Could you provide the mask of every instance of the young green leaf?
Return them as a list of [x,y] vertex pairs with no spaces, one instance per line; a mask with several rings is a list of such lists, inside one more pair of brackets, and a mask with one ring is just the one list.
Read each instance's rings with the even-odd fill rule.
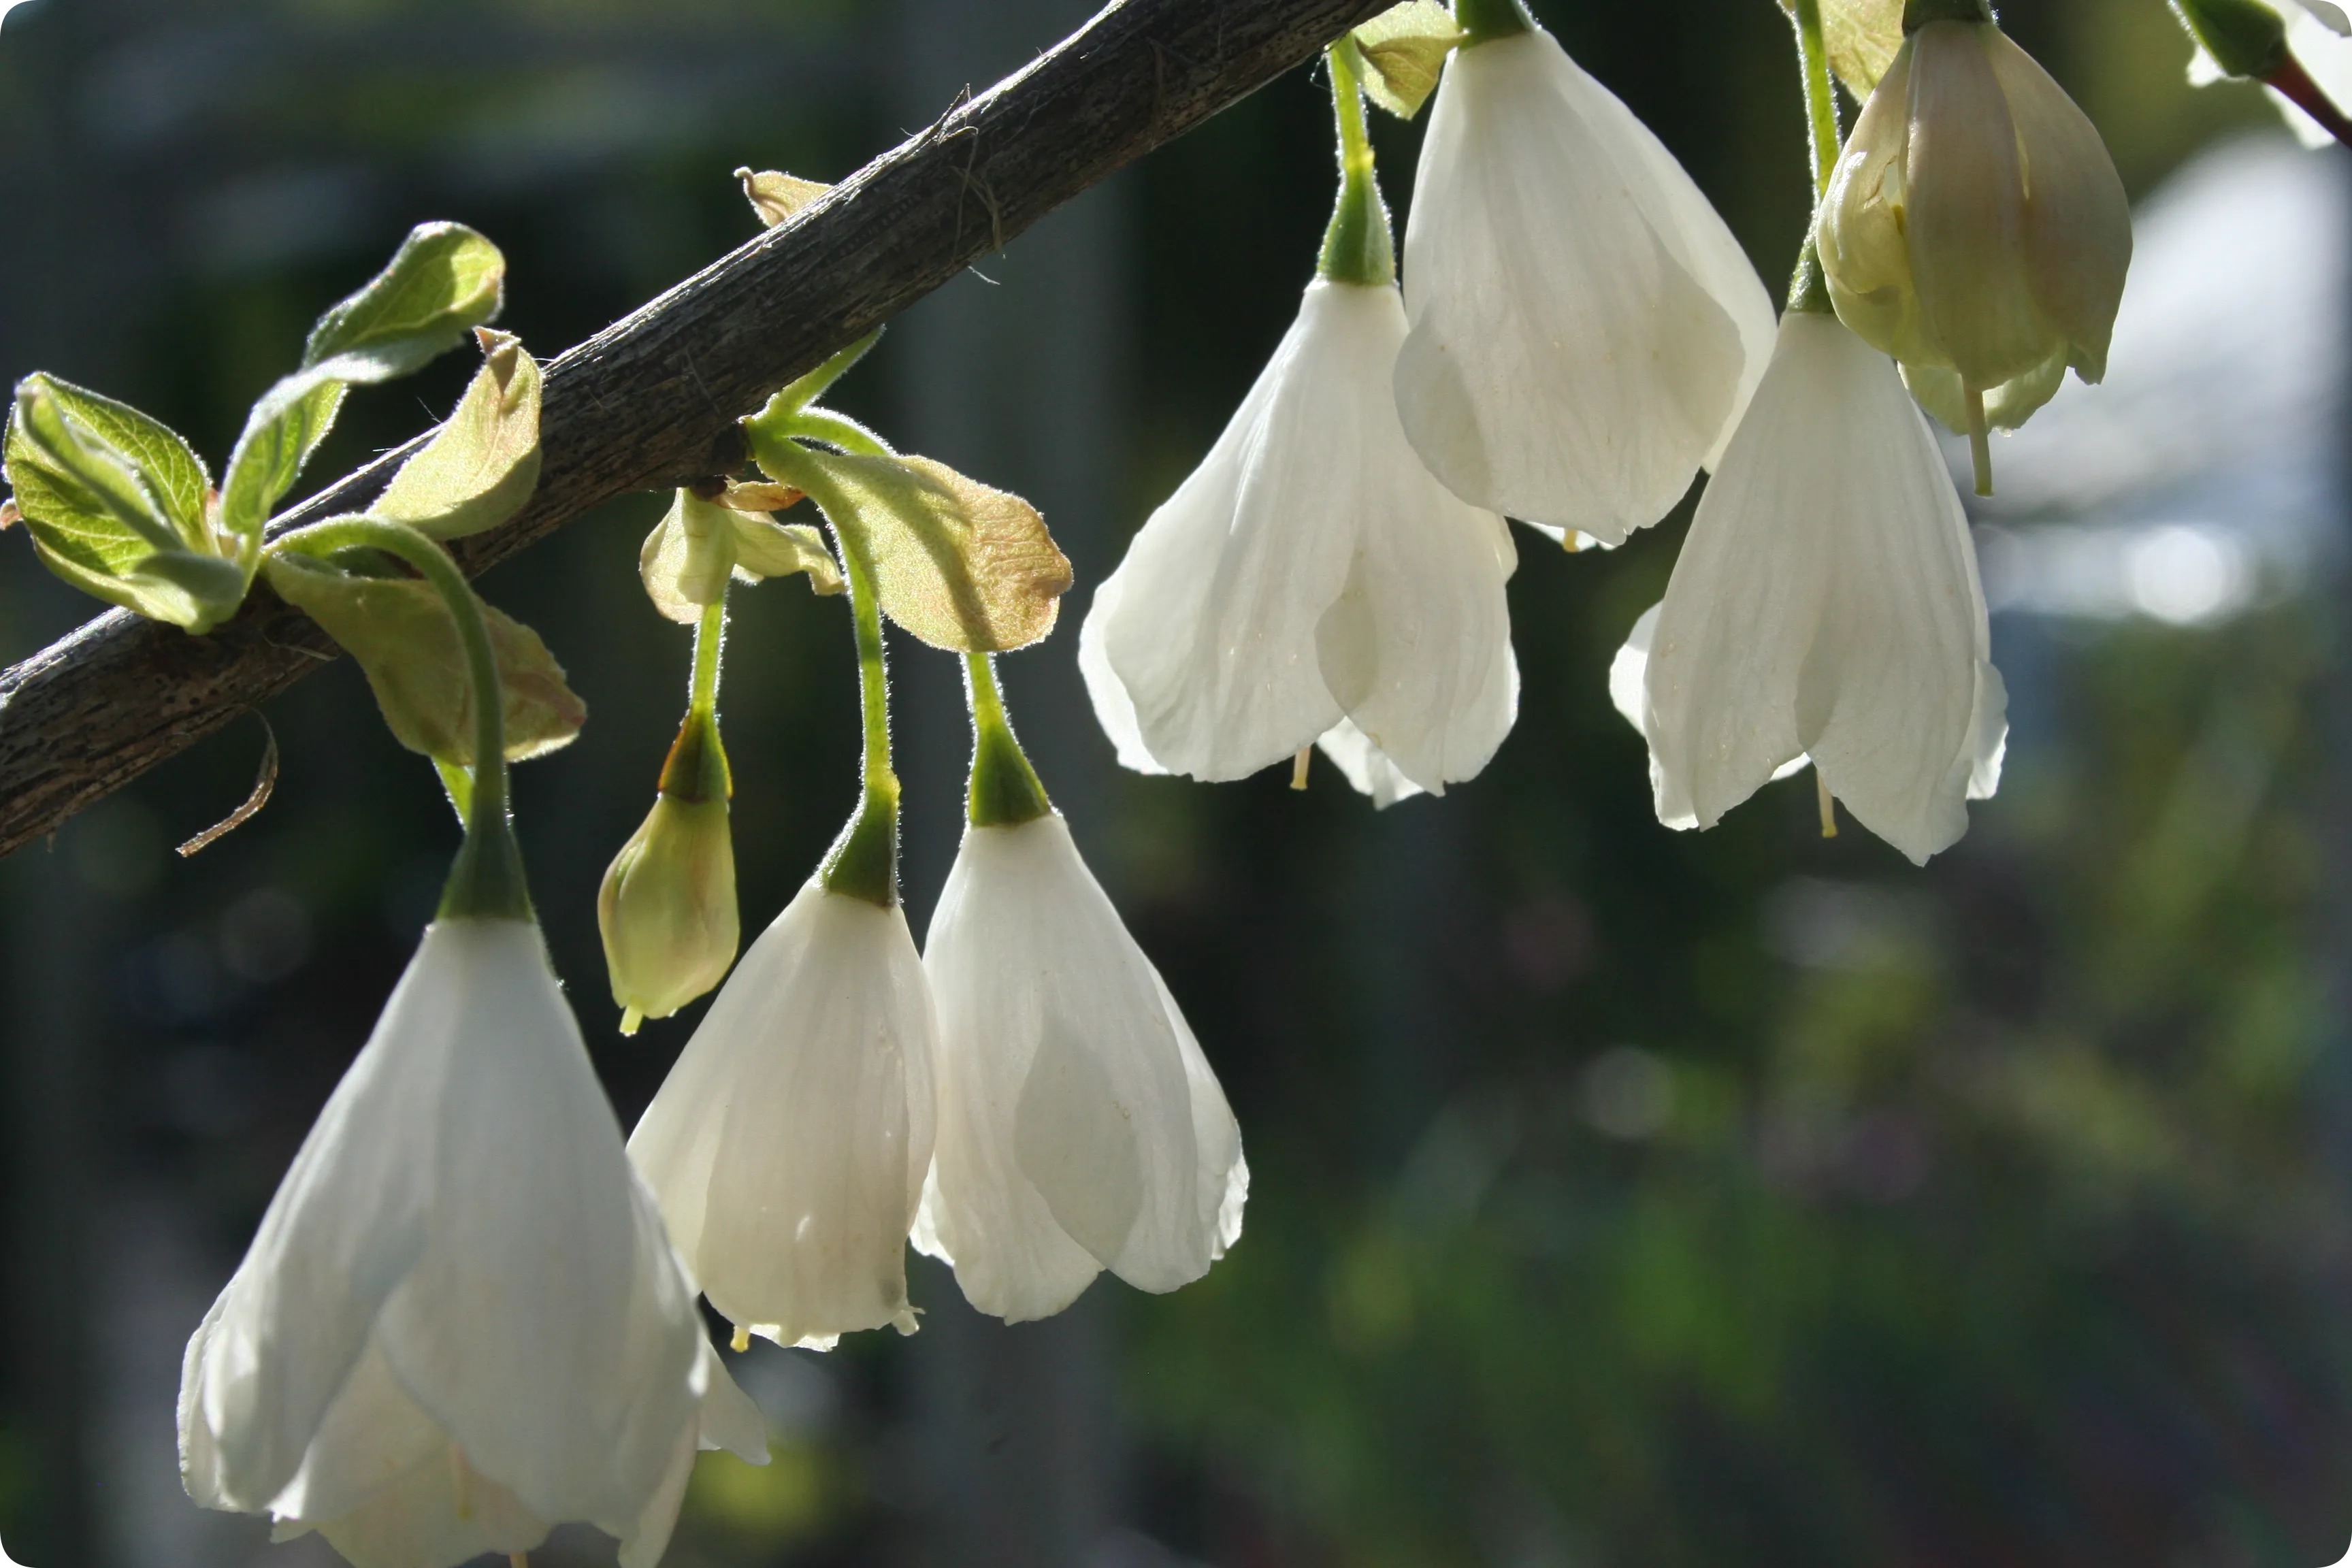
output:
[[347,383],[373,384],[409,374],[459,344],[470,330],[495,318],[501,307],[505,263],[497,247],[475,230],[452,223],[436,221],[414,228],[385,268],[363,288],[320,316],[306,345],[302,367]]
[[[278,551],[265,556],[264,570],[278,595],[305,611],[360,663],[390,727],[403,745],[431,757],[446,770],[473,764],[472,699],[462,640],[446,605],[431,584],[418,578],[363,574],[299,552]],[[585,721],[585,706],[565,683],[563,673],[535,631],[483,604],[503,692],[507,756],[519,762],[568,745]]]
[[194,453],[165,426],[121,405],[37,373],[19,384],[7,427],[4,462],[17,510],[45,565],[60,578],[102,600],[201,634],[235,613],[247,580],[240,565],[215,553],[204,515],[208,479]]
[[1071,565],[1055,545],[1036,510],[1021,498],[978,483],[928,458],[837,455],[787,442],[790,453],[755,444],[764,468],[775,457],[787,468],[776,477],[811,490],[833,522],[874,565],[881,607],[898,625],[930,646],[955,652],[1005,652],[1043,639],[1055,625],[1059,595],[1072,584]]
[[843,594],[846,586],[836,562],[818,529],[805,524],[782,524],[762,514],[737,511],[733,515],[736,555],[735,575],[738,580],[751,582],[796,574],[806,574],[812,592],[820,596]]
[[541,374],[539,365],[511,334],[477,328],[486,361],[455,411],[426,447],[405,464],[370,510],[371,515],[411,524],[433,538],[446,540],[478,532],[504,521],[520,509],[536,487],[542,461],[540,436]]
[[1406,0],[1355,29],[1352,37],[1367,68],[1362,82],[1367,95],[1382,109],[1402,119],[1412,119],[1438,84],[1446,58],[1465,36],[1445,7],[1435,0]]
[[257,557],[262,530],[276,504],[293,485],[312,452],[331,429],[347,390],[344,382],[305,371],[281,380],[253,407],[226,468],[218,510],[218,528]]
[[248,563],[257,555],[262,530],[271,510],[299,478],[303,466],[331,426],[349,384],[377,383],[410,373],[460,342],[467,332],[495,316],[502,301],[504,258],[494,245],[471,229],[452,223],[431,223],[415,228],[384,269],[365,287],[322,315],[310,337],[301,371],[282,379],[256,405],[232,454],[223,483],[217,527],[236,540]]
[[776,171],[755,172],[745,166],[733,172],[757,216],[765,226],[774,227],[834,188],[828,184],[800,178]]
[[815,401],[865,356],[879,339],[883,330],[878,327],[773,395],[766,406],[748,423],[763,423],[770,428],[779,428],[782,423]]

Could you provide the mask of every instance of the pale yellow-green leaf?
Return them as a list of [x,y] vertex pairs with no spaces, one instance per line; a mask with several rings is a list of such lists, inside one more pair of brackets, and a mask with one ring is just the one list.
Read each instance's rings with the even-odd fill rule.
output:
[[[1823,38],[1832,68],[1858,100],[1865,99],[1885,71],[1903,43],[1903,0],[1821,0]],[[1784,9],[1793,11],[1790,0],[1780,0]]]
[[[279,552],[264,558],[269,582],[279,595],[305,611],[359,662],[394,733],[402,744],[449,766],[471,766],[473,759],[473,700],[462,641],[445,602],[423,579],[354,575],[311,557]],[[518,762],[561,748],[574,739],[585,718],[585,706],[566,684],[562,671],[535,631],[483,604],[503,691],[507,756]]]
[[820,596],[844,593],[845,584],[835,562],[820,531],[807,524],[782,524],[761,514],[738,511],[735,515],[735,574],[739,580],[752,582],[799,573],[808,575],[812,591]]
[[514,335],[478,328],[486,360],[457,408],[426,447],[405,464],[369,511],[373,516],[408,523],[436,540],[457,538],[498,525],[520,510],[536,487],[542,461],[540,434],[542,373]]
[[771,482],[743,482],[730,481],[726,489],[716,499],[719,504],[737,510],[767,513],[786,510],[804,499],[804,492],[793,486]]
[[1073,573],[1034,508],[1018,496],[991,489],[927,458],[840,455],[795,445],[788,458],[810,489],[837,528],[848,532],[874,564],[881,609],[901,626],[934,647],[961,652],[1005,651],[1035,643],[1051,632]]
[[781,506],[799,500],[801,492],[779,486],[739,486],[719,501],[707,500],[684,489],[640,549],[640,577],[649,597],[662,616],[683,624],[695,625],[705,608],[721,599],[729,575],[747,584],[798,573],[806,574],[816,595],[839,594],[845,587],[838,567],[818,531],[807,525],[782,525],[765,513],[741,505],[747,497],[773,491]]
[[734,171],[746,196],[763,225],[772,228],[831,190],[833,186],[774,171],[755,172],[747,167]]
[[1437,86],[1446,58],[1465,36],[1446,8],[1435,0],[1407,0],[1354,30],[1352,37],[1368,68],[1362,84],[1368,96],[1383,110],[1402,119],[1412,119]]
[[676,491],[672,506],[644,542],[640,553],[640,580],[657,611],[668,619],[690,626],[698,622],[704,608],[720,601],[735,563],[733,513],[681,488]]

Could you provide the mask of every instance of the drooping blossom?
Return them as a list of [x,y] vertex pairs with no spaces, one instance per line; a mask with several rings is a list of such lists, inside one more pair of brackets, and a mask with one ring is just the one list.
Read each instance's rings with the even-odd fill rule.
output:
[[2095,128],[2045,71],[1990,21],[1933,20],[1914,29],[1863,108],[1838,162],[1814,229],[1822,264],[1837,314],[1869,343],[1900,360],[1915,393],[1946,425],[1976,437],[1979,489],[1990,486],[1985,429],[2016,426],[2054,394],[2070,364],[2084,382],[2101,380],[2132,247],[2129,209],[2120,178]]
[[842,1333],[889,1325],[915,1331],[905,1282],[905,1247],[932,1152],[934,1022],[929,990],[901,908],[828,890],[813,879],[744,953],[631,1136],[628,1152],[656,1195],[671,1236],[713,1307],[743,1331],[786,1344],[829,1348]]
[[1015,825],[970,826],[929,928],[924,957],[940,1017],[938,1147],[916,1234],[919,1248],[951,1262],[965,1295],[979,1310],[1014,1322],[1059,1312],[1104,1268],[1146,1291],[1171,1291],[1201,1277],[1238,1237],[1248,1180],[1236,1124],[1217,1081],[1172,996],[1080,858],[1062,816],[1050,812]]
[[208,1507],[271,1515],[280,1540],[316,1530],[359,1568],[448,1568],[484,1553],[530,1551],[558,1521],[584,1521],[620,1538],[625,1568],[650,1568],[666,1547],[698,1444],[722,1444],[764,1463],[765,1428],[709,1349],[688,1279],[666,1237],[651,1195],[635,1173],[532,921],[446,916],[432,924],[367,1044],[331,1098],[267,1212],[252,1247],[186,1348],[179,1414],[182,1472],[191,1497]]
[[1966,802],[1996,789],[2005,729],[2003,685],[1990,660],[1988,619],[1968,525],[1945,462],[1890,362],[1826,313],[1797,310],[1785,316],[1770,366],[1701,502],[1654,622],[1638,627],[1612,682],[1621,707],[1633,707],[1625,676],[1639,659],[1644,708],[1634,717],[1650,742],[1657,816],[1671,827],[1710,826],[1765,783],[1809,758],[1827,788],[1864,826],[1920,863],[1966,831]]
[[1405,778],[1432,793],[1475,775],[1493,754],[1516,716],[1517,686],[1504,586],[1517,558],[1500,517],[1463,503],[1430,476],[1403,437],[1388,381],[1406,325],[1395,287],[1318,280],[1308,288],[1297,321],[1203,462],[1150,519],[1095,600],[1081,641],[1097,713],[1131,763],[1139,752],[1159,768],[1210,781],[1240,778],[1294,755],[1346,719],[1374,742]]
[[1395,393],[1404,431],[1431,469],[1463,500],[1560,534],[1575,529],[1612,545],[1667,513],[1720,450],[1763,369],[1773,334],[1771,302],[1746,254],[1677,161],[1621,100],[1576,65],[1549,34],[1530,24],[1522,31],[1465,44],[1446,65],[1423,142],[1404,245],[1403,290],[1410,329],[1395,365]]

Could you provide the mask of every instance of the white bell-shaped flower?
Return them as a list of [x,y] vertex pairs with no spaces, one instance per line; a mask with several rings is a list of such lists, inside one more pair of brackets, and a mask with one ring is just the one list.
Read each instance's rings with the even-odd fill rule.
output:
[[631,1136],[628,1151],[656,1195],[671,1236],[715,1309],[743,1331],[788,1345],[829,1348],[842,1333],[889,1325],[915,1331],[905,1284],[905,1248],[932,1153],[934,1022],[929,990],[902,910],[830,891],[813,879],[744,953]]
[[916,1231],[918,1247],[951,1263],[966,1297],[978,1310],[1016,1322],[1063,1310],[1104,1268],[1143,1290],[1167,1292],[1200,1278],[1239,1237],[1248,1179],[1237,1127],[1216,1079],[1167,988],[1080,858],[1063,818],[1051,813],[1014,826],[970,827],[932,921],[924,956],[940,1018],[938,1149]]
[[700,1438],[766,1461],[764,1427],[709,1350],[687,1279],[634,1170],[533,923],[464,917],[433,923],[368,1042],[331,1097],[271,1204],[249,1252],[186,1348],[179,1414],[183,1479],[201,1505],[275,1516],[279,1540],[316,1529],[359,1568],[446,1568],[485,1553],[529,1551],[560,1521],[585,1521],[619,1538],[627,1568],[649,1568],[665,1548]]
[[1423,145],[1404,245],[1403,292],[1411,327],[1394,372],[1402,426],[1432,471],[1464,500],[1559,533],[1575,528],[1612,545],[1667,513],[1721,448],[1768,360],[1774,325],[1770,299],[1739,245],[1675,159],[1621,100],[1575,64],[1549,33],[1536,28],[1462,47],[1444,68]]
[[1990,493],[1987,426],[2015,428],[2053,395],[2070,364],[2084,382],[2101,380],[2133,245],[2128,204],[2115,166],[2095,128],[2054,80],[1990,21],[1933,20],[1914,29],[1858,115],[1819,209],[1815,233],[1822,271],[1838,315],[1868,342],[1902,361],[1916,394],[1940,420],[1976,439],[1979,489]]
[[1348,718],[1413,783],[1433,794],[1480,771],[1507,734],[1516,714],[1517,677],[1509,645],[1505,584],[1517,559],[1501,518],[1460,501],[1428,473],[1405,440],[1389,387],[1405,319],[1394,287],[1316,280],[1271,362],[1202,463],[1143,526],[1118,570],[1100,586],[1082,634],[1083,662],[1098,716],[1131,766],[1139,752],[1159,769],[1212,781],[1238,779],[1289,757]]
[[1701,502],[1650,635],[1643,679],[1657,815],[1668,826],[1709,826],[1763,784],[1809,756],[1828,789],[1869,829],[1922,864],[1966,831],[1966,803],[1997,788],[2006,698],[1989,657],[1989,628],[1971,538],[1949,471],[1892,363],[1824,312],[1793,311],[1784,318],[1770,366]]

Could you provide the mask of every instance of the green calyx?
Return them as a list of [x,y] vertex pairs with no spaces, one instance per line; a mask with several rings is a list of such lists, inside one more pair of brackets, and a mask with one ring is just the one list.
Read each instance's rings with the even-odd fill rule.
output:
[[689,711],[667,758],[659,780],[658,794],[688,805],[731,798],[731,774],[714,714],[698,708]]
[[1354,40],[1344,37],[1327,50],[1339,134],[1341,188],[1318,259],[1318,275],[1328,281],[1381,288],[1393,283],[1395,277],[1393,239],[1388,212],[1379,187],[1360,88],[1364,68]]
[[481,791],[477,790],[462,845],[455,859],[436,911],[436,920],[481,919],[535,921],[520,850],[504,807],[503,790],[495,816],[486,815],[481,808]]
[[1994,24],[1995,18],[1988,0],[1905,0],[1903,29],[1906,37],[1931,22],[1952,21],[1977,24]]
[[968,819],[973,826],[1013,826],[1045,816],[1053,807],[1036,772],[1013,733],[988,656],[973,655],[967,657],[967,696],[974,728],[974,746],[967,795]]
[[1534,25],[1521,0],[1454,0],[1454,12],[1456,23],[1465,35],[1463,47],[1467,47],[1496,39],[1516,36],[1530,31]]
[[1809,235],[1802,247],[1787,297],[1786,310],[1797,313],[1834,314],[1834,308],[1820,258],[1816,241]]
[[887,910],[898,903],[898,830],[899,784],[894,773],[876,776],[869,772],[858,807],[824,858],[818,876],[827,892],[860,899]]
[[2256,0],[2171,0],[2171,7],[2185,27],[2227,76],[2266,79],[2289,59],[2284,24],[2278,13]]

